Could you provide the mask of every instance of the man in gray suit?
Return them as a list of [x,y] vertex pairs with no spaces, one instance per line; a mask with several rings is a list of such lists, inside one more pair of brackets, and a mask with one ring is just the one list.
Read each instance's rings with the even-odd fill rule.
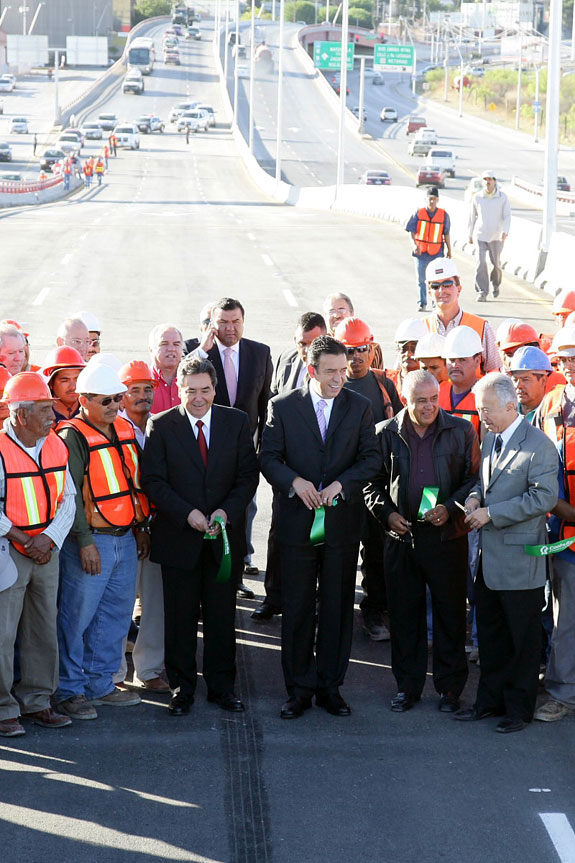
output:
[[480,664],[480,678],[474,707],[454,713],[455,718],[466,721],[477,720],[496,715],[504,717],[496,727],[497,732],[506,733],[522,730],[533,717],[537,693],[541,634],[540,618],[546,577],[545,558],[526,554],[525,546],[546,544],[546,514],[554,508],[558,494],[558,457],[554,445],[540,430],[533,427],[518,412],[517,396],[511,379],[504,374],[492,373],[481,379],[474,389],[479,415],[488,432],[483,443],[480,478],[466,500],[467,524],[480,530],[480,562],[475,584]]

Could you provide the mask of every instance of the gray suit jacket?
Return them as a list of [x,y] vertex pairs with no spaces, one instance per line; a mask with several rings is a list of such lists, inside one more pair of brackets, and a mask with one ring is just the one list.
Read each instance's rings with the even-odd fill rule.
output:
[[480,543],[484,581],[488,588],[495,590],[523,590],[544,586],[546,577],[545,557],[531,557],[524,552],[523,546],[547,543],[546,514],[556,505],[558,494],[558,456],[555,446],[543,432],[523,420],[504,449],[490,476],[490,461],[494,440],[492,432],[487,434],[483,443],[480,476],[470,495],[479,499],[482,506],[488,506],[491,519],[480,531]]

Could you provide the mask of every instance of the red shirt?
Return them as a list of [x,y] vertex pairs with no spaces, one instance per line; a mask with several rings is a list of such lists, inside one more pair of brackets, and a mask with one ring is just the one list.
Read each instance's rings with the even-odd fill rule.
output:
[[175,375],[170,385],[164,379],[161,372],[154,366],[151,371],[154,379],[158,381],[159,385],[155,391],[151,413],[156,414],[162,412],[180,404],[181,403]]

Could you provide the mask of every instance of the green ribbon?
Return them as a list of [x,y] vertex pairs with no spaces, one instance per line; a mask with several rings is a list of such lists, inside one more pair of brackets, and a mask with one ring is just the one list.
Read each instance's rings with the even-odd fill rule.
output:
[[525,553],[531,556],[544,556],[561,552],[567,549],[575,543],[575,537],[564,539],[553,543],[542,545],[525,545],[524,548]]
[[[310,532],[310,542],[315,546],[323,544],[325,541],[325,506],[321,506],[315,509],[314,520]],[[331,506],[336,506],[338,500],[334,499]]]
[[[221,583],[225,583],[229,581],[231,574],[231,556],[229,540],[224,520],[221,516],[216,516],[213,521],[219,524],[221,529],[221,536],[223,543],[223,550],[221,562],[216,578],[216,582]],[[203,539],[216,540],[220,534],[212,534],[205,532]]]
[[422,495],[417,518],[422,520],[426,513],[435,508],[439,492],[439,487],[424,487],[422,491]]

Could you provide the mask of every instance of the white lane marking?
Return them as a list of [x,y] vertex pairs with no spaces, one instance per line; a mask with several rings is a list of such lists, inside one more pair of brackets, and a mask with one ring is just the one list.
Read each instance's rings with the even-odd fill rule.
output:
[[41,289],[41,290],[32,302],[32,305],[41,305],[44,301],[50,290],[49,286]]
[[283,293],[286,300],[289,305],[294,308],[298,306],[298,302],[292,293],[290,289],[283,289]]
[[270,256],[262,252],[261,257],[264,263],[268,266],[274,266],[274,264]]
[[542,820],[553,843],[561,863],[575,863],[575,832],[571,826],[567,817],[564,813],[538,813]]
[[65,254],[61,261],[62,266],[67,266],[70,262],[72,258],[72,254]]

